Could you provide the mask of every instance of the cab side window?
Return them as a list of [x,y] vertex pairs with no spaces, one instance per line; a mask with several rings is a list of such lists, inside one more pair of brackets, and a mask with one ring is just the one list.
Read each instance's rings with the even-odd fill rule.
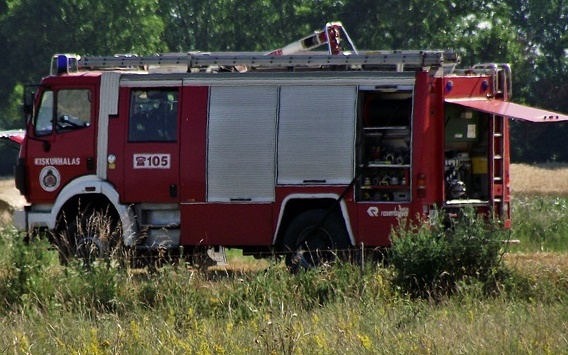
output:
[[153,88],[149,89],[135,89],[131,91],[129,122],[129,142],[176,142],[177,138],[178,96],[178,90],[169,88],[167,89],[160,89]]
[[35,134],[38,136],[43,136],[51,134],[55,126],[56,132],[66,132],[91,126],[91,94],[90,90],[84,89],[66,89],[53,92],[55,91],[48,90],[43,93],[40,106],[35,121]]

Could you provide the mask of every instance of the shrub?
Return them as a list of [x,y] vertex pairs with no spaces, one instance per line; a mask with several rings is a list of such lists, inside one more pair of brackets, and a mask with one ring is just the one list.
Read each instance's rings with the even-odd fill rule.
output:
[[8,307],[21,303],[23,295],[36,293],[38,287],[41,287],[44,276],[45,267],[50,264],[51,256],[48,250],[49,244],[44,240],[35,240],[28,245],[24,242],[22,237],[18,233],[13,230],[7,230],[0,232],[1,246],[7,254],[4,257],[0,262],[0,297],[1,307]]
[[393,231],[392,236],[393,245],[388,254],[388,261],[395,270],[393,284],[403,292],[418,297],[436,297],[453,293],[457,290],[459,285],[469,281],[482,282],[487,290],[494,289],[496,278],[507,273],[501,272],[505,267],[502,262],[503,248],[503,240],[507,240],[507,233],[496,224],[475,216],[472,210],[465,210],[460,217],[449,226],[439,218],[433,219],[429,225],[412,226],[407,222],[401,223],[399,228]]

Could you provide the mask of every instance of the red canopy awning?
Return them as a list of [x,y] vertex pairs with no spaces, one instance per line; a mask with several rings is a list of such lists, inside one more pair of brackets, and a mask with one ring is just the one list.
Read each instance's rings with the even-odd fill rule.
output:
[[568,115],[546,110],[539,109],[523,105],[498,100],[482,99],[445,99],[446,102],[451,103],[470,108],[488,113],[511,118],[533,122],[551,122],[568,121]]

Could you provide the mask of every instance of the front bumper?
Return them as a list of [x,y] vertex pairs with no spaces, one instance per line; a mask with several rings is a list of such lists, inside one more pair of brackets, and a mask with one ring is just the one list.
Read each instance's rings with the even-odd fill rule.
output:
[[54,229],[55,225],[54,219],[52,215],[51,211],[31,211],[28,205],[22,210],[16,210],[12,218],[14,227],[19,231],[24,231],[26,232],[35,229],[41,228]]

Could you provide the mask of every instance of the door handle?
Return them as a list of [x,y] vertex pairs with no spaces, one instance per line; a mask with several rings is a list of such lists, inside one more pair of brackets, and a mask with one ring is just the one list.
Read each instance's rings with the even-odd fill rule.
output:
[[87,170],[95,170],[94,159],[92,157],[88,157],[86,163]]
[[171,184],[169,187],[169,193],[171,198],[176,198],[178,194],[177,184]]

